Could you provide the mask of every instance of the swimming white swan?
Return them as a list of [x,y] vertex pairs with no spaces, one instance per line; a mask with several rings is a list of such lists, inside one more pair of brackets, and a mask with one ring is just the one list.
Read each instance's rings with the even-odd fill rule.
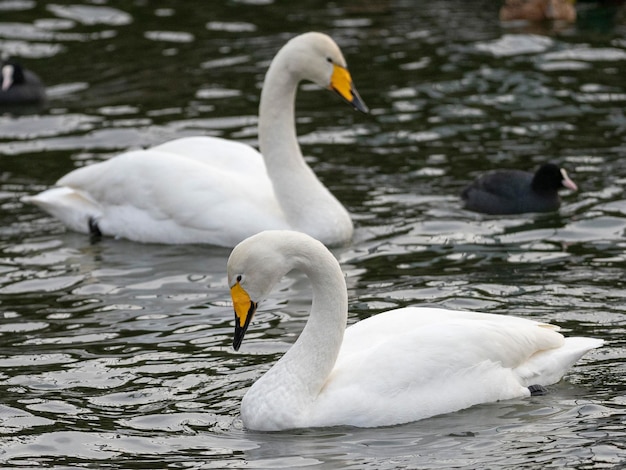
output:
[[228,278],[235,311],[234,349],[238,350],[260,300],[265,298],[282,276],[293,269],[302,270],[312,282],[313,298],[310,316],[299,338],[280,360],[248,390],[241,403],[241,418],[248,429],[269,431],[308,427],[343,425],[371,427],[403,423],[458,410],[477,404],[531,395],[528,386],[553,384],[559,381],[568,368],[589,350],[602,345],[602,340],[580,337],[564,338],[555,326],[517,317],[433,308],[409,307],[383,312],[346,328],[348,299],[345,281],[338,262],[321,243],[304,234],[290,231],[265,231],[247,239],[234,248],[228,262]]
[[129,151],[109,160],[72,171],[57,182],[58,187],[24,199],[37,205],[59,219],[72,230],[99,235],[108,235],[143,242],[172,243],[205,243],[231,247],[248,236],[266,229],[292,229],[308,233],[329,245],[344,244],[352,238],[353,226],[348,212],[317,178],[302,156],[295,132],[294,104],[299,81],[308,80],[335,91],[359,111],[367,112],[367,108],[354,88],[341,51],[331,38],[321,33],[306,33],[291,39],[275,56],[266,75],[261,96],[259,114],[259,141],[261,153],[242,143],[211,137],[180,138],[146,150]]

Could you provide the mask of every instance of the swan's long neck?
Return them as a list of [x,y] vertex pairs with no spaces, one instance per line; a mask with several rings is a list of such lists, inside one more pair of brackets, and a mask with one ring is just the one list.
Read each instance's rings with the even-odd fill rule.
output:
[[[271,410],[270,415],[278,423],[291,422],[297,427],[298,421],[311,407],[331,373],[340,350],[347,321],[347,308],[348,304],[346,284],[337,260],[319,243],[302,250],[303,246],[293,255],[287,254],[286,259],[292,260],[291,267],[304,272],[312,283],[313,299],[309,318],[297,341],[277,363],[262,377],[253,386],[244,399],[242,406],[242,414],[245,418],[248,404],[253,409],[261,404],[265,410]],[[272,423],[254,423],[262,428],[271,429]]]
[[348,304],[346,283],[337,260],[325,249],[323,257],[318,253],[310,258],[304,257],[296,268],[304,271],[311,282],[312,288],[312,304],[309,318],[300,336],[294,345],[285,355],[282,360],[291,368],[297,364],[297,371],[293,372],[296,380],[300,381],[307,387],[307,391],[311,398],[316,398],[333,368],[343,341],[343,337],[346,326]]
[[269,67],[262,90],[259,114],[259,145],[278,200],[292,229],[307,233],[327,244],[335,244],[344,243],[351,238],[353,228],[350,216],[345,209],[318,179],[303,158],[297,139],[295,125],[295,100],[298,84],[301,79],[294,71],[294,63],[297,59],[291,55],[289,47],[284,47],[276,56]]
[[308,168],[302,157],[295,130],[295,98],[299,79],[290,72],[284,51],[280,51],[273,61],[266,75],[261,94],[259,114],[259,146],[271,176],[292,172],[301,172],[303,167]]

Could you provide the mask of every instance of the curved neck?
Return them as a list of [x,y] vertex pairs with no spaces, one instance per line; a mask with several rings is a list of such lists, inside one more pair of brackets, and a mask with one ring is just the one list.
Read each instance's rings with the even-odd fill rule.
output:
[[305,272],[311,283],[313,292],[311,309],[308,321],[296,342],[274,366],[253,387],[263,387],[262,382],[266,381],[273,383],[272,375],[280,377],[280,382],[288,385],[294,396],[299,396],[309,403],[315,399],[326,382],[333,368],[341,347],[346,326],[348,304],[347,289],[343,274],[337,261],[331,253],[320,245],[299,245],[293,254],[286,255],[293,261],[292,268]]
[[330,252],[324,249],[325,257],[317,253],[298,267],[305,273],[312,283],[312,304],[309,318],[300,336],[294,345],[283,357],[288,361],[296,361],[300,364],[298,378],[307,388],[311,398],[317,397],[333,368],[341,347],[346,326],[348,305],[347,288],[343,274],[337,261]]
[[305,164],[297,140],[295,128],[295,99],[299,81],[288,69],[284,55],[281,50],[272,62],[266,75],[262,90],[259,111],[259,145],[270,176],[274,173],[284,171],[285,167]]
[[295,97],[301,77],[294,71],[293,60],[288,47],[278,52],[267,72],[261,95],[259,114],[259,144],[274,191],[289,224],[293,229],[307,233],[329,245],[344,243],[351,238],[353,229],[351,218],[346,210],[341,204],[319,180],[303,158],[297,139],[295,125]]

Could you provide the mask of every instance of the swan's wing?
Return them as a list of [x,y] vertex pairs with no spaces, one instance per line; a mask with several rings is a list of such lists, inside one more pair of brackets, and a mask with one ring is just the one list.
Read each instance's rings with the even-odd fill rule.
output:
[[[483,361],[491,361],[511,370],[521,365],[537,352],[560,347],[563,343],[563,336],[557,332],[558,327],[516,317],[432,308],[404,308],[383,313],[357,323],[347,329],[336,367],[353,364],[356,357],[363,357],[367,363],[372,360],[380,364],[381,369],[390,369],[383,366],[385,361],[390,361],[393,354],[401,356],[392,361],[391,368],[396,364],[403,368],[419,370],[422,377],[426,370],[440,367],[449,362],[459,369],[471,367]],[[405,351],[399,346],[404,345]]]
[[[218,139],[209,139],[218,146],[202,147],[209,142],[203,139],[181,139],[155,148],[128,152],[103,162],[78,169],[61,178],[58,183],[64,190],[54,189],[29,199],[58,217],[71,228],[86,231],[89,220],[95,220],[101,233],[147,242],[186,243],[209,243],[229,246],[256,232],[268,228],[287,228],[282,212],[277,202],[260,154],[247,146]],[[48,210],[55,204],[56,211]],[[183,156],[187,151],[192,156]]]
[[574,354],[565,354],[569,360],[554,359],[566,343],[555,327],[520,318],[495,315],[426,308],[405,308],[379,315],[348,328],[337,362],[320,396],[319,405],[316,409],[322,420],[336,419],[356,425],[371,425],[407,422],[462,409],[476,404],[529,395],[527,386],[536,383],[547,385],[560,379],[567,367],[592,347],[599,345],[587,343]]
[[193,159],[216,170],[232,171],[237,168],[238,173],[258,177],[266,174],[265,164],[261,154],[249,145],[239,142],[215,137],[201,136],[195,136],[176,139],[153,147],[150,150]]

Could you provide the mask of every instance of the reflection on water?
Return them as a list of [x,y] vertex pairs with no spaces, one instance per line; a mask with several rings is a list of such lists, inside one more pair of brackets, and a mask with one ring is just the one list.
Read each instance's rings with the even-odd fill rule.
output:
[[[576,26],[499,25],[497,3],[380,1],[284,4],[270,1],[126,3],[114,1],[66,5],[0,0],[0,51],[16,56],[43,78],[50,96],[45,109],[0,115],[0,391],[0,461],[4,467],[108,465],[112,467],[259,468],[610,468],[624,463],[625,370],[626,116],[626,25],[619,14],[601,28],[590,27],[591,7],[580,14]],[[312,29],[327,31],[341,45],[360,93],[373,111],[369,117],[349,112],[340,101],[305,84],[298,95],[298,130],[305,154],[318,175],[353,214],[357,231],[353,245],[334,250],[348,278],[352,322],[389,308],[418,303],[525,316],[560,324],[567,333],[604,338],[608,344],[585,357],[547,396],[483,406],[406,425],[380,429],[317,429],[271,434],[246,432],[238,418],[239,402],[248,386],[292,344],[304,325],[311,296],[307,281],[297,274],[284,280],[258,313],[242,352],[232,351],[232,311],[224,272],[228,250],[213,247],[140,245],[114,239],[91,243],[18,199],[47,187],[71,169],[110,157],[120,151],[193,134],[222,136],[256,144],[257,103],[265,69],[276,50],[292,35]],[[565,166],[581,190],[563,194],[564,203],[559,213],[493,217],[463,211],[457,193],[480,172],[503,166],[531,170],[548,159]]]

